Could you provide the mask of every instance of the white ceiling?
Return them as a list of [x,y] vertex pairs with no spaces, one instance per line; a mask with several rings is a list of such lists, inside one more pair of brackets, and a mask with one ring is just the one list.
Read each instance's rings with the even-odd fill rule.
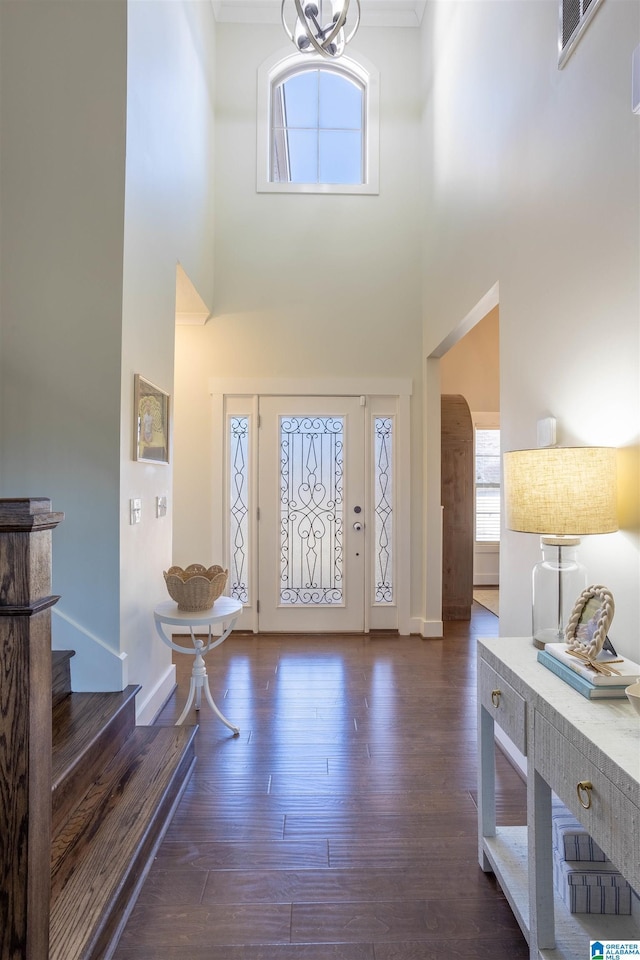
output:
[[[427,0],[361,0],[361,26],[383,26],[416,27],[420,25]],[[216,18],[219,22],[254,23],[280,23],[281,0],[211,0]],[[292,7],[294,0],[290,0]]]

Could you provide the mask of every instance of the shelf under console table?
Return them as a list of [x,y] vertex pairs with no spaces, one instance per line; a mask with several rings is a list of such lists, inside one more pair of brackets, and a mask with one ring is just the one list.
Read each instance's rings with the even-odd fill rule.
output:
[[[537,650],[529,638],[479,639],[478,652],[479,768],[479,859],[482,870],[494,872],[530,946],[531,960],[582,960],[589,956],[589,940],[640,940],[640,926],[633,916],[571,914],[554,892],[551,815],[552,791],[570,809],[636,892],[640,892],[640,720],[627,700],[588,700],[537,661]],[[527,759],[527,825],[520,827],[496,827],[495,802],[495,726],[496,722]],[[578,783],[591,783],[591,788],[578,790]]]

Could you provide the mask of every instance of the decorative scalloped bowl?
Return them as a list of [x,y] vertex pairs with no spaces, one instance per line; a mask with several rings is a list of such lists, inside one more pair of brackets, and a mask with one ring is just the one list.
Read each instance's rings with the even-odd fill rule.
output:
[[638,715],[640,715],[640,681],[636,681],[625,689],[626,696]]
[[228,571],[217,565],[207,568],[200,564],[192,564],[184,569],[178,566],[173,566],[163,573],[169,595],[177,604],[179,610],[194,611],[201,611],[210,609],[222,594],[225,588],[228,577]]

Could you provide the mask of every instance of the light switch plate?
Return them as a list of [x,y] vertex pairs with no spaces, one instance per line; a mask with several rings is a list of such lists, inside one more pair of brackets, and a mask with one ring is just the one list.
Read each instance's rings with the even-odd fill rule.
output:
[[166,494],[162,496],[156,496],[156,517],[158,518],[165,517],[167,513],[167,499]]
[[132,525],[140,523],[141,521],[142,502],[141,498],[132,498],[130,501],[130,524]]

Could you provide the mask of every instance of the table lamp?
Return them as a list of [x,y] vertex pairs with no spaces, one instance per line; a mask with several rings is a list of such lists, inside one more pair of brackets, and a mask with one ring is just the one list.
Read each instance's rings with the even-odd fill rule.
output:
[[532,624],[534,645],[542,649],[547,642],[563,642],[565,626],[580,593],[587,585],[585,568],[576,560],[576,551],[582,535],[608,533],[617,531],[616,449],[607,447],[546,447],[506,452],[503,458],[506,525],[509,530],[541,534],[542,561],[533,568]]

